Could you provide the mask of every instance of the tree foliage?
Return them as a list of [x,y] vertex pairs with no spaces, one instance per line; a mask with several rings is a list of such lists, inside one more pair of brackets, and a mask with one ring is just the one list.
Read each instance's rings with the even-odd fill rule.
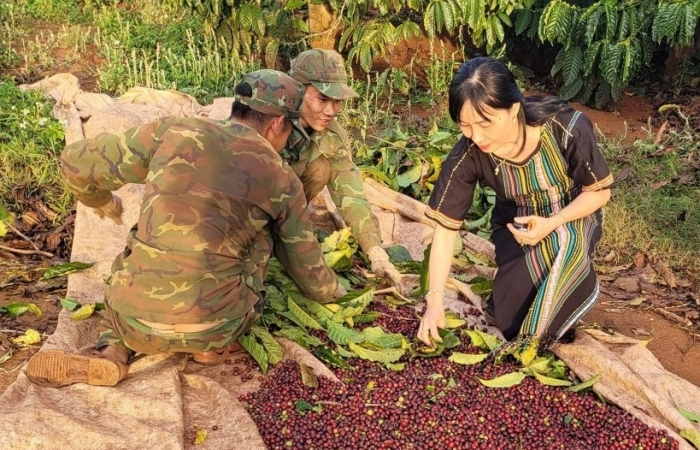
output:
[[200,14],[229,41],[235,56],[247,56],[256,51],[264,52],[268,61],[275,59],[281,46],[298,45],[303,48],[305,40],[310,37],[306,14],[309,4],[324,4],[337,16],[339,28],[338,50],[345,52],[366,71],[370,71],[374,59],[379,56],[385,57],[392,47],[404,40],[425,36],[431,39],[440,34],[456,36],[468,35],[477,47],[483,47],[490,55],[500,50],[508,35],[532,39],[536,44],[550,43],[560,48],[551,74],[562,79],[560,96],[594,104],[599,108],[619,100],[624,89],[645,65],[649,65],[656,47],[661,44],[686,45],[691,42],[700,14],[700,0],[580,0],[328,0],[169,0],[182,3]]

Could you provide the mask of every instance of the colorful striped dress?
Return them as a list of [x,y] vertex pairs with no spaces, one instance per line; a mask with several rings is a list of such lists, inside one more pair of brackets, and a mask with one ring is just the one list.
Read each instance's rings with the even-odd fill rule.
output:
[[490,187],[496,192],[496,201],[491,221],[498,269],[495,277],[492,297],[496,322],[507,339],[520,338],[546,345],[559,338],[594,305],[599,296],[599,286],[592,262],[592,253],[601,236],[602,210],[560,226],[534,246],[520,246],[506,226],[516,217],[531,215],[546,217],[564,208],[582,192],[608,189],[613,185],[613,179],[597,145],[590,120],[580,112],[569,111],[558,114],[542,126],[539,147],[527,161],[515,164],[482,152],[469,140],[463,137],[452,150],[442,167],[440,175],[428,203],[427,215],[448,229],[459,230],[472,203],[476,183]]

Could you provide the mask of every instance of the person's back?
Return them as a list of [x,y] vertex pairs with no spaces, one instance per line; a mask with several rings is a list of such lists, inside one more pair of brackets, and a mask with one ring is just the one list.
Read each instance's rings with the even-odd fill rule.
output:
[[255,130],[239,122],[216,123],[205,119],[188,118],[167,120],[141,129],[140,136],[152,136],[150,147],[143,150],[151,154],[140,217],[127,255],[117,262],[108,293],[113,300],[112,307],[123,314],[159,323],[196,323],[216,321],[232,315],[242,315],[256,304],[273,244],[268,223],[278,217],[287,199],[300,204],[292,206],[303,210],[302,198],[277,152]]

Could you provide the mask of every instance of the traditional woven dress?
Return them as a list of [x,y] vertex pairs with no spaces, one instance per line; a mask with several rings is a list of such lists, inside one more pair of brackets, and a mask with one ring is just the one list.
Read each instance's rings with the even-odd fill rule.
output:
[[516,217],[531,215],[547,217],[563,209],[584,191],[596,191],[611,188],[613,179],[597,145],[590,120],[578,111],[568,111],[556,115],[542,126],[539,147],[527,161],[516,164],[483,152],[467,138],[462,138],[447,157],[428,203],[427,215],[449,229],[456,230],[460,228],[472,203],[476,183],[493,188],[497,197],[491,220],[496,253],[497,270],[492,295],[496,320],[505,337],[511,340],[519,335],[521,339],[546,345],[559,338],[594,305],[599,296],[599,286],[592,262],[592,253],[601,236],[602,210],[558,227],[540,242],[532,246],[520,246],[506,226]]

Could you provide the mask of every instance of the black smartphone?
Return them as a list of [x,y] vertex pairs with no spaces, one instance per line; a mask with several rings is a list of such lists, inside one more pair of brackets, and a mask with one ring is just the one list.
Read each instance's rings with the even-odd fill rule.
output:
[[520,231],[528,231],[528,226],[529,225],[520,223],[514,222],[512,224],[514,228]]

